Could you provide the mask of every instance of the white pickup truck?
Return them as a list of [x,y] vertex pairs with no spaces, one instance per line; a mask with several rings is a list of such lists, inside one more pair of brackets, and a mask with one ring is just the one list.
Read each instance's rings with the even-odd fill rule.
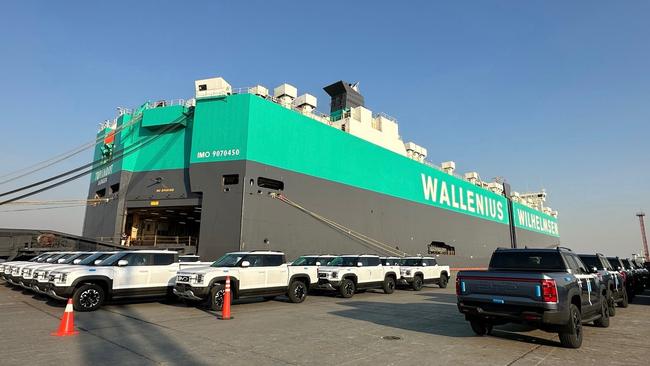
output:
[[201,263],[178,263],[178,252],[159,250],[144,250],[140,251],[125,251],[119,252],[105,259],[96,266],[72,266],[56,271],[50,271],[48,278],[48,295],[59,300],[66,300],[72,297],[75,310],[80,311],[92,311],[98,309],[107,299],[126,298],[162,297],[171,295],[177,272],[182,266],[201,265]]
[[345,298],[351,298],[358,290],[375,289],[383,289],[384,293],[389,294],[394,292],[399,273],[399,267],[395,266],[383,266],[379,256],[371,255],[344,255],[336,258],[329,262],[328,266],[322,266],[318,268],[318,279],[319,288],[338,291],[341,296]]
[[438,264],[436,259],[432,257],[404,257],[400,263],[400,277],[399,284],[411,286],[416,291],[420,291],[424,284],[438,284],[441,288],[445,288],[447,286],[449,278],[450,270],[449,266],[442,266]]
[[228,253],[209,266],[203,267],[196,267],[189,270],[179,271],[173,293],[181,298],[194,301],[206,301],[211,309],[218,310],[222,308],[226,277],[230,275],[232,299],[246,297],[262,296],[268,299],[281,295],[287,295],[291,302],[296,303],[303,302],[307,296],[309,289],[317,283],[317,270],[315,266],[287,266],[284,253],[269,251],[252,251],[248,252],[236,252]]

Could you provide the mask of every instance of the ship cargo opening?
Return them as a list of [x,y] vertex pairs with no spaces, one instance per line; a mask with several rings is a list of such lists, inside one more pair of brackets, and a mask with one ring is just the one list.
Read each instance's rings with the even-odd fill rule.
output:
[[155,246],[180,245],[197,246],[200,228],[201,207],[195,206],[178,206],[176,207],[152,208],[135,208],[127,209],[127,213],[124,232],[126,236],[123,244],[133,246]]

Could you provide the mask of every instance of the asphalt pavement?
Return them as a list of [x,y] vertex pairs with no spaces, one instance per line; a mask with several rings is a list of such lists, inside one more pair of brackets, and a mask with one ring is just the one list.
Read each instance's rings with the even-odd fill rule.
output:
[[442,289],[432,285],[419,292],[400,290],[388,296],[379,291],[368,291],[347,299],[331,296],[309,296],[303,304],[292,304],[280,296],[276,300],[248,299],[232,305],[233,320],[226,321],[217,319],[216,313],[174,301],[126,302],[110,304],[93,313],[75,313],[75,324],[80,332],[77,336],[61,338],[50,335],[58,326],[65,305],[4,285],[0,285],[0,365],[138,365],[161,364],[204,365],[411,365],[620,365],[647,364],[650,350],[650,291],[637,297],[627,310],[619,308],[608,329],[585,326],[585,337],[582,348],[577,350],[561,348],[557,335],[513,325],[495,327],[492,336],[476,337],[456,307],[453,288]]

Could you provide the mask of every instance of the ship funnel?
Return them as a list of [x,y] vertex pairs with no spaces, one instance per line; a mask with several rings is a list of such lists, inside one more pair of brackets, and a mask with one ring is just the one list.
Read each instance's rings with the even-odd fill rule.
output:
[[360,106],[364,106],[364,98],[358,91],[358,83],[353,84],[342,81],[338,81],[323,88],[331,98],[330,111],[331,115],[335,116],[345,110]]

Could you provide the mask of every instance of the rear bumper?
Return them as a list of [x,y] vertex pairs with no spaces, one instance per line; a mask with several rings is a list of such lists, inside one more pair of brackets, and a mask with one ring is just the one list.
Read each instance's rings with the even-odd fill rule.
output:
[[520,307],[515,310],[511,309],[507,309],[501,310],[491,304],[466,304],[459,301],[458,306],[459,311],[465,315],[466,319],[473,318],[481,318],[488,321],[499,322],[508,322],[533,324],[543,328],[544,325],[553,326],[563,326],[567,324],[569,319],[569,314],[560,310],[552,309],[532,308]]

